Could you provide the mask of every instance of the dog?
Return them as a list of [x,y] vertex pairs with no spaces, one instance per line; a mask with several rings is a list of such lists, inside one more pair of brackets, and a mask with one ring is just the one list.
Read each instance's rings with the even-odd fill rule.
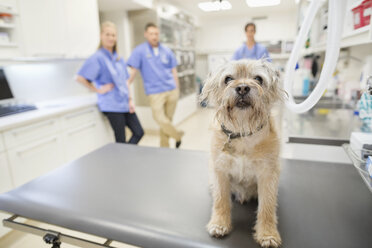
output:
[[279,247],[281,243],[281,238],[277,228],[277,219],[276,212],[278,185],[280,173],[279,153],[280,149],[280,141],[276,132],[274,120],[271,114],[271,110],[275,103],[284,100],[285,92],[280,86],[280,74],[271,63],[264,60],[241,60],[230,62],[220,68],[216,72],[209,75],[203,88],[200,100],[216,107],[215,120],[217,127],[213,131],[209,164],[209,171],[211,191],[213,200],[212,216],[206,228],[211,236],[220,237],[227,235],[232,229],[231,216],[231,194],[238,202],[243,203],[253,198],[258,198],[257,220],[254,229],[254,239],[263,247]]

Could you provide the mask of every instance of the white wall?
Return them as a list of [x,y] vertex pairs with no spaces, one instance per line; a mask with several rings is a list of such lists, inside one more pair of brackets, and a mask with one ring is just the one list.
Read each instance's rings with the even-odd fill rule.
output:
[[42,63],[26,63],[10,65],[4,67],[5,73],[9,82],[12,91],[15,98],[22,101],[23,100],[29,102],[37,102],[49,100],[55,100],[55,99],[92,93],[91,91],[84,87],[75,80],[75,77],[84,60],[78,59],[74,60],[47,61]]
[[[200,18],[200,27],[197,32],[196,47],[198,51],[209,51],[213,50],[222,51],[233,51],[239,47],[245,40],[244,25],[251,21],[250,17],[244,16],[234,16],[236,17],[206,18]],[[277,13],[269,13],[267,19],[255,21],[257,29],[256,36],[256,41],[294,40],[296,33],[296,14],[293,10],[289,12]]]

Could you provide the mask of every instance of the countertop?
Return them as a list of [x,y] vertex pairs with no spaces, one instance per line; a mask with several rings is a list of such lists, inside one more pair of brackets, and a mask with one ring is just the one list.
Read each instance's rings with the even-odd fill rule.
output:
[[3,117],[0,117],[0,132],[36,121],[52,117],[83,108],[96,105],[97,99],[95,94],[87,94],[85,95],[77,96],[47,101],[35,103],[37,110],[34,110],[16,114]]

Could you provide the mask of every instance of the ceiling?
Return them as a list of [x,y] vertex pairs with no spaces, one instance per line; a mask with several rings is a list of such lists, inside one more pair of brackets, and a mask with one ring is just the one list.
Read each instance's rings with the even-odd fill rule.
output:
[[183,9],[189,13],[197,17],[209,17],[232,16],[241,15],[260,16],[267,15],[271,13],[278,12],[283,12],[296,11],[296,7],[295,0],[281,0],[281,4],[276,6],[270,7],[265,7],[251,8],[246,4],[245,0],[229,0],[232,6],[232,9],[224,11],[210,12],[205,12],[198,8],[198,3],[207,1],[209,0],[186,0],[188,1],[180,0],[166,0],[171,4],[173,4]]
[[142,4],[138,3],[142,1],[130,0],[98,0],[98,3],[99,11],[109,11],[126,10],[124,11],[141,9],[145,8]]
[[[229,0],[232,6],[232,9],[224,11],[210,12],[204,12],[197,7],[199,2],[209,1],[207,0],[161,0],[157,1],[160,2],[172,4],[184,10],[190,14],[196,17],[201,18],[206,18],[210,17],[214,18],[218,17],[235,16],[239,15],[240,16],[246,15],[253,16],[266,16],[272,13],[280,13],[292,11],[296,11],[296,7],[295,0],[281,0],[281,4],[276,6],[270,7],[265,7],[251,8],[246,4],[245,0]],[[146,8],[143,3],[154,2],[151,0],[98,0],[99,11],[135,10],[140,9]]]

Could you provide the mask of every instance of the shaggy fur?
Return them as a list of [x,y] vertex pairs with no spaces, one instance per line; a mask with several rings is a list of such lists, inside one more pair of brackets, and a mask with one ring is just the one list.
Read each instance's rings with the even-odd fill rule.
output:
[[[214,131],[211,144],[210,171],[210,181],[213,200],[212,216],[207,226],[207,230],[212,236],[221,237],[227,234],[232,230],[231,217],[231,194],[234,194],[236,200],[241,203],[248,201],[252,198],[258,198],[257,221],[254,228],[254,239],[263,247],[278,247],[282,243],[277,227],[277,220],[276,211],[278,184],[280,172],[279,157],[279,148],[280,143],[270,114],[273,104],[284,97],[284,91],[279,88],[279,74],[271,63],[261,60],[242,60],[230,62],[221,67],[216,73],[209,75],[200,98],[216,107],[215,119],[217,126]],[[228,136],[221,130],[221,124],[234,133],[254,133],[251,135],[229,140]],[[248,87],[249,92],[243,95],[238,92],[241,88]],[[225,149],[227,144],[230,149]]]

